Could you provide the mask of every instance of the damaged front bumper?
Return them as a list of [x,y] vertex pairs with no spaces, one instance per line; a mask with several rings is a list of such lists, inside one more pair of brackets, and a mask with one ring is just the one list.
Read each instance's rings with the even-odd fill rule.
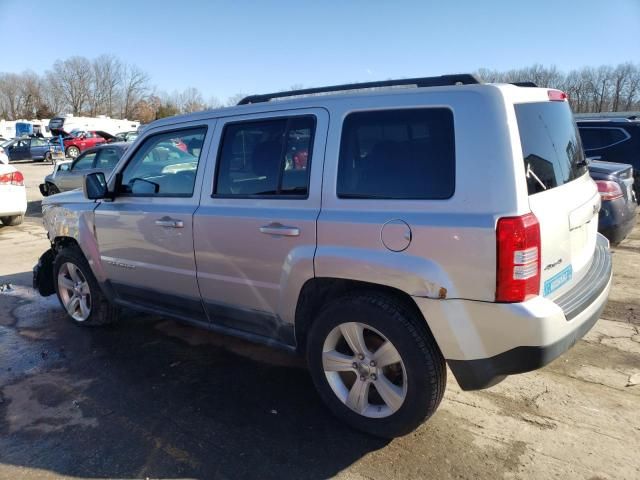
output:
[[48,296],[54,294],[55,290],[53,274],[53,265],[56,254],[53,249],[49,249],[41,255],[37,263],[33,268],[33,288],[39,292],[43,296]]

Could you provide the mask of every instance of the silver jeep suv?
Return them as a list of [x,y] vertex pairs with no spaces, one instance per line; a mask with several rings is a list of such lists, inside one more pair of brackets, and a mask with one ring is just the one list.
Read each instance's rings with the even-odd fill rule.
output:
[[349,85],[247,97],[236,107],[158,120],[146,128],[110,174],[92,173],[85,178],[84,192],[66,192],[43,200],[44,223],[52,245],[34,268],[34,285],[44,296],[56,293],[72,321],[80,325],[101,325],[115,320],[120,306],[166,315],[209,329],[304,353],[320,396],[337,416],[360,430],[389,438],[411,432],[435,411],[444,395],[447,363],[463,390],[487,388],[511,374],[538,369],[566,351],[594,325],[606,303],[612,275],[608,243],[597,231],[600,196],[590,176],[567,98],[561,91],[506,84],[483,84],[469,74]]

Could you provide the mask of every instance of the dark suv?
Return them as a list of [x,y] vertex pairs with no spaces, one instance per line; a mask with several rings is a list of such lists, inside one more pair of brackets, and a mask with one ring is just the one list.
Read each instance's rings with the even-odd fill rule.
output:
[[634,171],[634,187],[636,198],[640,200],[640,119],[636,116],[630,117],[585,117],[576,119],[582,140],[584,150],[587,156],[594,160],[631,164]]

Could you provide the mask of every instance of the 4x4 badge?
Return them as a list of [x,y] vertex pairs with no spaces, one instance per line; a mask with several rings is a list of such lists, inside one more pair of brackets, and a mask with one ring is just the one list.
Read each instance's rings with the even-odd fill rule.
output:
[[549,264],[545,266],[544,270],[546,271],[551,269],[559,265],[563,262],[562,257],[555,262]]

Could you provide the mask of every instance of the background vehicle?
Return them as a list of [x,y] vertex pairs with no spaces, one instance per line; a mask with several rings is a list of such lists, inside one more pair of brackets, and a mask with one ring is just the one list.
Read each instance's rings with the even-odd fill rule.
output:
[[76,158],[81,152],[98,145],[109,142],[115,139],[115,137],[106,132],[100,131],[74,131],[63,139],[65,152],[66,156],[72,158]]
[[14,226],[22,223],[27,207],[27,201],[26,190],[24,184],[24,178],[21,172],[11,165],[0,163],[0,221],[6,226]]
[[9,162],[9,158],[4,148],[5,144],[10,142],[4,140],[0,140],[0,163],[8,164]]
[[82,188],[85,175],[94,172],[101,172],[108,175],[127,149],[129,145],[128,143],[112,143],[97,146],[89,149],[82,153],[73,161],[68,161],[56,162],[52,173],[46,176],[44,183],[39,186],[42,195],[46,196],[73,189]]
[[115,140],[113,141],[127,142],[131,142],[135,140],[138,136],[138,132],[136,131],[129,131],[127,132],[121,132],[115,135]]
[[49,120],[47,119],[38,119],[24,120],[0,120],[0,138],[5,139],[12,139],[24,136],[37,136],[47,138],[52,136],[48,126]]
[[[375,435],[391,437],[409,433],[434,412],[444,395],[447,362],[463,390],[488,388],[509,375],[538,369],[566,351],[594,325],[605,305],[611,283],[611,259],[606,238],[598,234],[596,218],[601,199],[586,162],[566,95],[561,91],[506,85],[484,85],[469,74],[288,91],[247,97],[237,107],[162,119],[149,125],[108,177],[98,172],[86,175],[83,192],[66,192],[43,200],[43,219],[51,245],[34,270],[34,286],[43,294],[57,294],[70,319],[80,325],[101,325],[116,319],[118,305],[167,315],[208,328],[306,354],[313,382],[329,409],[350,425]],[[379,90],[347,94],[343,92],[374,87]]]
[[640,121],[636,117],[626,118],[592,115],[582,115],[576,119],[585,152],[592,160],[629,164],[633,167],[634,175],[634,186],[636,197],[640,202]]
[[2,146],[10,161],[25,160],[31,159],[40,161],[45,160],[50,161],[53,149],[50,140],[38,137],[23,137],[9,141]]
[[607,237],[612,244],[616,245],[626,238],[635,225],[637,201],[634,189],[633,169],[630,165],[610,162],[592,161],[589,166],[589,173],[596,183],[602,200],[601,208],[599,214],[598,231]]
[[49,129],[53,135],[66,135],[76,130],[81,131],[103,131],[113,136],[121,132],[136,130],[140,124],[138,121],[114,119],[106,116],[90,117],[73,116],[72,114],[67,114],[52,118],[49,122]]

